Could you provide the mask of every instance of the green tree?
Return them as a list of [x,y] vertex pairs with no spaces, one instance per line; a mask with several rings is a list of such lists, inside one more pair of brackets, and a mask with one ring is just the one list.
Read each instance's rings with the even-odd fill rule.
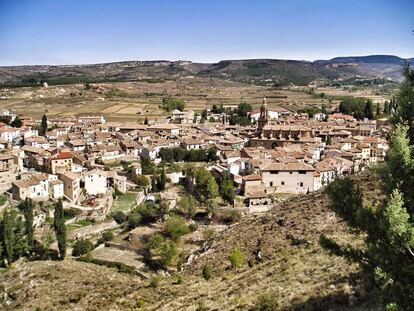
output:
[[166,97],[164,97],[162,101],[162,107],[165,111],[170,112],[176,109],[182,111],[184,111],[185,107],[185,104],[183,100],[181,99],[177,99],[170,96]]
[[371,100],[369,99],[368,99],[365,104],[364,113],[365,118],[367,118],[371,120],[373,119],[373,104]]
[[189,233],[190,231],[189,227],[186,224],[183,218],[178,216],[172,216],[166,220],[164,227],[165,235],[175,241],[178,241],[181,237],[182,236]]
[[160,191],[158,189],[158,179],[154,172],[151,178],[151,190],[152,192],[156,192]]
[[20,128],[21,127],[23,123],[19,117],[20,116],[16,116],[14,120],[10,123],[10,126],[17,128]]
[[411,307],[414,300],[414,260],[414,226],[413,222],[414,208],[413,191],[414,179],[412,151],[408,137],[408,126],[397,125],[393,132],[390,142],[390,148],[387,154],[387,161],[380,170],[380,176],[384,185],[384,191],[389,197],[376,208],[363,204],[362,192],[352,179],[348,178],[338,180],[332,183],[327,187],[331,208],[343,218],[353,227],[366,233],[367,252],[362,254],[361,262],[373,275],[382,292],[382,298],[397,309],[407,310]]
[[132,211],[128,217],[128,229],[130,230],[135,228],[139,226],[142,222],[142,216],[139,212],[135,211]]
[[203,168],[197,171],[195,176],[196,184],[196,190],[199,196],[201,202],[207,203],[211,201],[218,196],[218,186],[214,178],[211,174],[210,172]]
[[92,242],[90,240],[84,239],[78,239],[80,240],[76,240],[76,241],[73,245],[72,255],[78,257],[86,254],[93,250],[94,247]]
[[326,145],[331,145],[332,143],[331,136],[329,135],[327,135],[326,141]]
[[212,148],[207,149],[207,156],[206,154],[207,160],[208,162],[212,162],[217,160],[217,153],[216,149],[211,147]]
[[46,133],[48,128],[47,117],[45,113],[42,117],[41,122],[41,124],[39,130],[39,134],[40,136],[44,136]]
[[180,200],[178,204],[180,211],[188,217],[191,218],[195,216],[196,212],[196,205],[197,203],[194,197],[193,196],[185,195]]
[[414,83],[413,79],[414,71],[410,70],[409,64],[405,64],[404,71],[405,80],[400,87],[397,97],[397,104],[398,108],[396,113],[393,119],[394,123],[402,123],[408,125],[408,137],[412,146],[414,143]]
[[384,102],[383,114],[387,115],[388,113],[389,115],[389,102],[387,101]]
[[239,249],[236,247],[232,249],[230,254],[229,256],[229,260],[233,268],[237,268],[241,267],[244,263],[245,257],[244,253]]
[[160,177],[158,180],[157,187],[158,191],[163,191],[166,187],[166,175],[165,170],[163,165]]
[[220,184],[220,194],[224,200],[231,204],[233,204],[235,199],[235,195],[234,186],[232,181],[226,178],[225,180],[224,178]]
[[212,276],[212,272],[210,266],[206,264],[205,264],[202,271],[202,274],[205,280],[210,280]]
[[127,217],[125,213],[121,211],[118,211],[113,214],[113,219],[119,224],[120,224],[124,223],[127,219]]
[[114,237],[113,233],[111,231],[107,231],[102,234],[102,239],[105,241],[111,241]]
[[27,238],[27,243],[30,249],[33,249],[34,245],[34,237],[33,216],[33,203],[32,199],[28,198],[27,198],[21,203],[19,204],[23,205],[19,209],[23,210],[24,215],[25,219],[25,227]]
[[381,114],[381,108],[379,102],[376,106],[376,117],[379,117]]
[[14,233],[15,219],[15,215],[13,211],[6,209],[5,209],[3,213],[2,230],[3,241],[4,247],[4,251],[6,256],[7,264],[10,266],[12,263],[14,255],[14,248],[15,238]]
[[142,175],[141,176],[137,176],[136,181],[137,186],[143,188],[147,187],[149,186],[149,182],[147,177]]
[[66,227],[65,223],[63,207],[63,203],[61,199],[60,198],[56,204],[55,203],[54,220],[54,229],[57,240],[60,258],[62,260],[65,258],[66,254]]
[[152,240],[151,247],[151,255],[154,259],[154,257],[158,257],[159,259],[158,261],[160,265],[164,268],[169,267],[177,254],[177,249],[174,243],[169,241],[166,241],[164,237],[160,234],[155,234],[155,235]]

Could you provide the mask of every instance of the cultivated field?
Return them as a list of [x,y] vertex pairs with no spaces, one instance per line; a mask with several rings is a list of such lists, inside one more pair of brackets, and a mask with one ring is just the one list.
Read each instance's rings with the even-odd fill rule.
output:
[[[323,104],[330,105],[327,99],[317,98],[292,88],[278,89],[271,87],[252,85],[212,78],[184,78],[175,80],[167,80],[158,83],[140,82],[121,82],[92,84],[90,88],[82,84],[61,85],[45,87],[28,87],[5,89],[0,90],[0,109],[7,109],[26,116],[31,116],[37,119],[46,112],[48,116],[96,115],[101,114],[110,121],[124,121],[143,120],[146,116],[150,119],[162,119],[165,113],[159,108],[163,98],[168,95],[184,99],[187,108],[199,112],[213,104],[234,106],[243,101],[252,104],[254,108],[259,108],[264,95],[270,108],[283,107],[293,111],[311,105],[319,107]],[[323,88],[315,91],[333,95],[370,96],[383,97],[372,94],[368,91],[351,93],[340,89],[333,89]]]

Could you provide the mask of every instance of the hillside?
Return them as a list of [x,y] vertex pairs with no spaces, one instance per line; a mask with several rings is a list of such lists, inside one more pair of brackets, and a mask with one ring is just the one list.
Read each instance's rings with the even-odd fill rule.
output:
[[[269,213],[249,216],[239,223],[228,228],[198,255],[186,264],[180,274],[165,278],[155,287],[149,286],[149,281],[107,268],[68,260],[64,262],[40,262],[18,263],[12,270],[0,275],[0,296],[5,298],[0,305],[5,310],[33,310],[37,307],[48,310],[132,310],[141,307],[145,310],[250,310],[257,306],[259,297],[267,293],[279,302],[278,310],[380,310],[375,294],[359,265],[342,257],[331,254],[319,244],[321,234],[333,239],[342,246],[360,247],[361,237],[356,235],[327,208],[327,196],[322,191],[303,196],[299,196],[279,204]],[[375,178],[367,174],[356,176],[368,199],[378,199],[382,196],[376,191]],[[237,271],[230,269],[228,258],[230,250],[235,247],[241,248],[246,257],[246,264]],[[201,271],[205,263],[211,267],[213,278],[207,282],[201,277]],[[261,253],[261,260],[255,258],[259,249]]]
[[51,84],[83,83],[92,82],[113,82],[140,81],[157,82],[167,80],[173,80],[190,76],[207,77],[212,77],[240,82],[258,84],[267,84],[272,83],[280,85],[285,85],[290,83],[299,84],[306,84],[314,80],[323,80],[328,81],[358,77],[370,78],[377,77],[401,81],[401,69],[404,59],[389,55],[381,55],[379,56],[351,57],[339,57],[328,60],[320,60],[313,62],[294,60],[260,59],[240,60],[226,60],[211,64],[186,61],[130,61],[100,64],[80,65],[63,65],[55,66],[49,65],[27,66],[0,66],[0,86],[35,86],[45,81]]

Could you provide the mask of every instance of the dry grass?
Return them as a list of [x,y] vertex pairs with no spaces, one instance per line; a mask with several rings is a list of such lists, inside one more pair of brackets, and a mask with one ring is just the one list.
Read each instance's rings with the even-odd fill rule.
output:
[[[280,309],[292,310],[379,310],[380,306],[371,287],[359,265],[342,257],[332,255],[321,247],[318,241],[321,234],[333,238],[342,245],[348,244],[356,248],[361,247],[362,237],[354,233],[327,208],[327,196],[319,191],[305,196],[299,196],[279,204],[269,213],[249,217],[219,234],[208,249],[200,255],[179,274],[180,282],[177,275],[163,278],[156,287],[150,287],[149,282],[130,275],[118,273],[111,269],[78,262],[35,262],[19,264],[0,277],[0,283],[5,285],[9,297],[13,297],[9,305],[3,304],[4,310],[32,310],[39,305],[44,310],[135,310],[142,305],[145,310],[239,310],[252,309],[264,293],[271,293],[277,301]],[[247,262],[237,270],[231,269],[228,255],[233,247],[237,247],[243,251]],[[373,178],[366,174],[358,176],[367,197],[377,196]],[[213,273],[213,278],[206,282],[202,277],[202,269],[205,264],[209,265]],[[260,248],[263,260],[256,261],[255,253]]]
[[[80,84],[53,86],[47,88],[41,87],[29,87],[10,89],[14,93],[10,98],[0,100],[0,109],[9,109],[23,115],[39,118],[46,112],[50,116],[64,116],[88,114],[101,114],[111,121],[120,121],[143,120],[146,116],[150,118],[161,118],[165,115],[159,107],[164,96],[169,95],[181,98],[186,102],[187,109],[192,109],[199,112],[213,104],[236,105],[242,101],[252,104],[254,108],[259,108],[265,95],[270,108],[283,107],[293,110],[309,105],[319,105],[328,101],[318,98],[313,98],[307,94],[288,90],[276,90],[272,88],[207,78],[195,78],[193,79],[182,79],[175,81],[165,81],[161,83],[132,82],[103,83],[94,85],[94,89],[85,90],[84,86]],[[117,92],[111,94],[112,89]]]

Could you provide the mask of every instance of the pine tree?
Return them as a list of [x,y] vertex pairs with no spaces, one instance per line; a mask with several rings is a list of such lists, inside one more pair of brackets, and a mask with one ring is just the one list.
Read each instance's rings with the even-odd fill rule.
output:
[[32,199],[28,198],[27,198],[21,203],[22,207],[20,209],[23,211],[25,219],[25,231],[27,238],[27,243],[30,250],[33,249],[34,243],[34,238],[33,217],[33,203]]
[[393,119],[395,123],[404,123],[408,125],[408,136],[410,140],[412,146],[414,143],[414,81],[412,80],[414,75],[414,71],[410,70],[410,66],[407,64],[404,69],[404,73],[405,79],[404,83],[400,87],[397,98],[397,103],[392,107],[397,109],[395,116]]
[[384,114],[388,115],[389,113],[389,102],[387,101],[385,101],[383,111]]
[[371,100],[367,100],[365,106],[364,110],[364,114],[365,118],[367,118],[371,120],[372,118],[373,120],[373,105]]
[[159,191],[161,191],[165,189],[166,185],[166,176],[164,167],[163,166],[162,170],[160,178],[159,178],[157,187]]
[[381,110],[379,102],[376,107],[376,115],[377,117],[381,114]]
[[46,133],[48,128],[47,117],[45,113],[42,117],[41,123],[39,131],[39,135],[42,136],[44,136]]
[[154,172],[151,179],[151,191],[153,192],[157,192],[158,190],[158,185],[157,178]]
[[10,126],[17,128],[20,128],[21,127],[23,123],[19,117],[20,116],[16,116],[14,120],[10,123]]
[[63,204],[61,199],[59,199],[59,201],[55,204],[54,219],[54,228],[58,244],[59,251],[60,257],[62,260],[65,258],[66,252],[66,228],[65,224],[64,215]]
[[3,236],[4,250],[6,257],[8,266],[9,265],[10,266],[13,260],[14,254],[14,241],[15,243],[14,230],[15,216],[13,212],[6,209],[5,209],[3,213]]

